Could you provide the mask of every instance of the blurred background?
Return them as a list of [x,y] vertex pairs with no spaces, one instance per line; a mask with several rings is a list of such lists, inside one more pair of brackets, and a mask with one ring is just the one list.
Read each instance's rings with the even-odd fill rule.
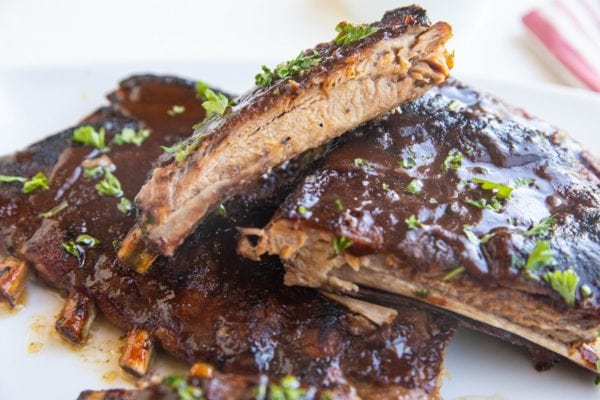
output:
[[[320,41],[333,37],[335,24],[341,20],[367,22],[376,19],[387,9],[408,3],[398,0],[225,0],[211,1],[189,0],[105,0],[99,1],[77,0],[0,0],[0,68],[23,67],[123,64],[145,65],[150,71],[154,64],[167,62],[178,63],[228,61],[275,64]],[[422,0],[421,4],[427,8],[432,19],[445,19],[455,27],[456,72],[502,80],[552,83],[581,86],[579,82],[558,68],[553,60],[541,57],[532,45],[521,19],[526,12],[548,6],[548,0]],[[564,0],[565,4],[585,1],[600,10],[600,0]],[[600,38],[600,18],[597,27]]]

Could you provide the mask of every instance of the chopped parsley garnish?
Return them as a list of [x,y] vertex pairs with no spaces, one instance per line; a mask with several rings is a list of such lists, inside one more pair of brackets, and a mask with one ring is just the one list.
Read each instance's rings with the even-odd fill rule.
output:
[[423,183],[421,180],[417,179],[413,179],[408,185],[406,189],[407,192],[412,194],[417,195],[422,191],[423,187]]
[[80,234],[74,241],[70,241],[62,243],[62,245],[66,252],[79,259],[83,255],[84,251],[83,247],[92,248],[96,247],[100,242],[100,241],[93,237],[89,235],[85,234]]
[[199,400],[203,399],[203,393],[201,389],[192,385],[188,384],[186,380],[182,377],[177,375],[169,375],[163,378],[162,383],[168,386],[175,391],[176,391],[179,397],[179,400]]
[[104,177],[96,186],[97,191],[103,196],[114,197],[122,197],[123,193],[120,182],[117,177],[112,174],[108,168],[104,168]]
[[126,214],[130,212],[134,208],[133,204],[130,200],[125,197],[122,197],[119,202],[117,206],[118,210],[124,214]]
[[557,264],[556,260],[554,258],[554,251],[550,247],[550,242],[546,241],[542,241],[538,240],[534,248],[528,257],[527,261],[525,265],[525,269],[529,271],[547,266],[552,266]]
[[456,111],[461,108],[461,103],[456,100],[452,100],[448,105],[448,110],[452,111]]
[[0,183],[12,183],[16,182],[23,183],[22,192],[28,194],[40,188],[47,190],[49,189],[49,181],[45,174],[41,172],[39,172],[29,179],[25,178],[26,177],[0,175]]
[[416,155],[414,151],[410,150],[409,149],[407,157],[404,158],[400,161],[398,161],[398,166],[404,168],[409,169],[415,166],[416,166]]
[[63,200],[60,204],[46,212],[41,213],[40,216],[44,218],[51,218],[59,214],[66,209],[69,205],[67,201]]
[[277,77],[281,79],[286,79],[297,75],[301,75],[311,68],[320,64],[322,60],[319,53],[315,50],[311,50],[310,52],[301,52],[298,56],[291,60],[280,64],[272,71],[267,67],[263,65],[262,68],[262,72],[256,75],[255,82],[257,86],[264,87],[270,85],[274,78]]
[[410,229],[414,229],[422,227],[423,225],[414,214],[410,216],[408,217],[410,218],[405,219],[405,222],[408,228]]
[[456,149],[451,149],[446,157],[443,162],[442,168],[445,173],[450,169],[458,170],[462,164],[463,155]]
[[47,190],[49,189],[49,181],[45,174],[41,172],[38,172],[31,178],[24,183],[22,191],[27,194],[32,192],[40,188]]
[[97,132],[93,126],[86,125],[78,128],[73,131],[72,141],[83,144],[83,145],[93,147],[104,151],[108,149],[105,143],[105,132],[104,128],[100,128]]
[[486,234],[480,238],[470,229],[473,228],[469,225],[463,225],[463,231],[465,235],[468,239],[473,245],[478,246],[481,244],[485,244],[486,243],[495,236],[495,233]]
[[590,286],[586,284],[584,284],[580,286],[580,291],[583,298],[589,298],[593,296],[593,292]]
[[308,209],[303,205],[299,205],[297,208],[297,210],[298,214],[303,215],[307,214],[308,213]]
[[415,296],[425,298],[423,297],[427,297],[429,294],[430,293],[428,289],[422,288],[417,290],[414,293]]
[[465,272],[465,268],[461,266],[458,267],[452,270],[447,273],[442,277],[442,281],[446,282],[451,280],[459,276],[460,275]]
[[104,175],[104,171],[105,167],[103,166],[95,166],[97,167],[89,168],[84,168],[84,176],[87,178],[91,179],[95,179],[99,178]]
[[133,144],[139,146],[150,136],[151,132],[147,129],[141,129],[137,131],[131,128],[124,128],[121,132],[115,135],[113,142],[118,145],[129,144]]
[[553,290],[560,294],[567,304],[571,306],[575,304],[576,290],[580,279],[576,272],[571,269],[568,269],[564,271],[557,270],[553,272],[549,272],[544,275],[544,280],[551,286]]
[[488,202],[485,198],[482,198],[478,200],[468,199],[466,202],[469,204],[481,209],[487,209],[495,212],[499,212],[502,206],[502,204],[498,201],[496,197],[492,197],[489,203]]
[[352,241],[345,236],[341,236],[334,239],[332,244],[334,252],[334,255],[337,255],[344,251],[352,246]]
[[551,229],[553,225],[556,221],[555,217],[551,215],[551,216],[541,219],[538,223],[533,225],[530,229],[523,233],[524,236],[531,237],[540,237],[546,235]]
[[480,185],[482,189],[492,191],[498,198],[503,199],[509,199],[511,196],[511,194],[514,189],[510,186],[494,182],[480,178],[474,177],[472,180]]
[[226,217],[227,215],[227,210],[224,204],[220,204],[215,210],[214,213],[222,217]]
[[186,140],[176,144],[176,145],[170,147],[160,146],[166,153],[175,153],[175,158],[177,162],[181,162],[185,160],[191,153],[199,147],[204,136],[202,134],[192,138],[191,140]]
[[389,190],[389,184],[385,183],[382,183],[382,189],[385,191]]
[[372,34],[378,30],[378,28],[371,25],[366,24],[356,25],[343,21],[337,24],[335,29],[338,34],[333,41],[337,45],[347,46],[351,43],[362,39]]
[[307,393],[307,391],[301,388],[300,383],[294,376],[288,375],[281,379],[280,384],[272,383],[269,384],[269,394],[268,399],[273,400],[298,400],[305,397]]
[[358,167],[362,167],[365,171],[369,171],[369,170],[373,169],[373,167],[371,163],[361,158],[355,158],[354,161],[354,165]]
[[173,105],[167,112],[168,115],[173,117],[180,114],[184,113],[186,109],[185,106],[181,105]]
[[344,207],[343,203],[341,199],[336,199],[334,203],[335,203],[336,207],[339,211],[344,211]]
[[15,182],[24,183],[27,181],[27,178],[19,176],[14,176],[0,175],[0,183],[11,183]]
[[196,92],[201,98],[205,100],[202,105],[206,112],[206,118],[208,118],[215,114],[222,115],[224,114],[226,110],[232,103],[224,94],[211,90],[206,84],[200,81],[196,81]]
[[519,178],[515,179],[515,188],[517,188],[531,186],[534,184],[535,184],[536,180],[533,178],[529,178],[525,177],[523,178]]

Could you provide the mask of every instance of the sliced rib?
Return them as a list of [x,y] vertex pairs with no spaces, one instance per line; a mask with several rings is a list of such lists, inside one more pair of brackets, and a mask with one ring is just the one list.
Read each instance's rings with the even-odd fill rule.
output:
[[[453,81],[377,121],[356,129],[326,158],[325,164],[299,186],[264,230],[241,230],[260,237],[256,247],[246,239],[240,243],[240,252],[256,260],[263,254],[279,254],[286,267],[285,283],[353,293],[363,286],[411,297],[522,338],[561,355],[582,366],[595,371],[600,352],[597,336],[599,330],[600,278],[600,181],[590,157],[564,133],[534,117]],[[571,288],[565,291],[548,277],[559,277],[569,269]],[[555,220],[544,229],[540,223],[552,215]],[[532,263],[541,258],[541,265]]]
[[[403,102],[413,99],[447,78],[452,61],[444,46],[451,35],[450,25],[441,22],[431,25],[421,8],[413,6],[386,13],[381,21],[371,24],[378,29],[370,35],[346,46],[327,43],[315,47],[323,62],[300,76],[294,76],[289,79],[276,79],[266,88],[255,88],[237,100],[237,104],[223,116],[213,117],[197,128],[188,144],[196,143],[197,147],[191,155],[179,161],[171,157],[165,157],[135,199],[142,212],[136,232],[142,232],[149,252],[170,256],[196,228],[201,220],[223,201],[247,190],[249,184],[269,170],[309,149],[318,147],[363,122],[380,116]],[[125,262],[132,258],[125,248],[120,257]],[[140,247],[125,240],[129,248],[139,251]]]

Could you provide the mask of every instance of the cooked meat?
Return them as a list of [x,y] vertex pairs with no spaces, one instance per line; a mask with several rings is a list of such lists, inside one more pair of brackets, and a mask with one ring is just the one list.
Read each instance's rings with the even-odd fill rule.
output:
[[[321,399],[342,400],[351,400],[358,399],[355,393],[344,392],[329,390],[320,390],[316,388],[303,386],[292,376],[287,376],[278,381],[270,382],[268,377],[263,375],[241,375],[216,373],[209,370],[209,374],[202,377],[191,375],[186,378],[178,376],[152,377],[147,381],[143,381],[138,390],[125,390],[119,389],[103,391],[83,391],[77,400],[171,400],[190,399],[217,400],[224,399],[247,400],[288,399],[317,400]],[[199,367],[206,371],[205,365]],[[190,371],[192,375],[196,366]]]
[[600,261],[600,180],[589,156],[564,133],[490,96],[452,81],[373,123],[357,128],[328,156],[321,167],[290,195],[264,231],[253,229],[246,233],[261,236],[257,246],[242,240],[239,251],[255,259],[264,253],[280,255],[286,267],[285,283],[354,293],[361,285],[411,297],[519,337],[550,350],[594,371],[600,350],[597,337],[599,329]]
[[[309,156],[300,156],[258,180],[259,187],[247,195],[234,198],[218,213],[213,213],[171,258],[159,257],[148,274],[141,275],[118,263],[115,247],[136,220],[133,214],[118,210],[118,198],[99,195],[97,185],[105,178],[85,178],[80,165],[104,165],[120,182],[124,197],[129,197],[139,189],[161,145],[170,145],[202,118],[203,110],[191,83],[132,78],[124,83],[111,99],[119,119],[95,120],[96,130],[105,127],[110,153],[69,142],[71,133],[60,137],[65,143],[46,166],[51,187],[23,197],[15,188],[14,196],[3,197],[0,210],[16,208],[25,210],[11,237],[19,238],[19,242],[10,243],[11,255],[31,262],[42,279],[69,295],[57,321],[57,330],[68,342],[83,343],[97,308],[112,323],[130,332],[120,364],[128,371],[141,376],[146,372],[155,347],[159,346],[185,361],[210,363],[221,373],[255,377],[262,373],[276,380],[291,373],[307,387],[336,390],[366,398],[438,397],[444,350],[454,330],[454,323],[446,317],[423,312],[412,306],[392,306],[398,317],[391,323],[380,322],[380,326],[309,289],[284,287],[281,283],[283,269],[275,257],[258,264],[237,256],[235,248],[238,237],[236,225],[264,225],[302,171]],[[139,147],[134,144],[117,145],[113,135],[125,127],[150,129],[153,133]],[[55,215],[40,222],[39,213],[53,208],[64,200],[70,205]],[[185,114],[173,116],[166,114],[173,104],[185,104]],[[37,156],[30,153],[21,163]],[[5,166],[0,163],[0,174],[4,174]]]
[[[386,13],[382,20],[362,29],[373,29],[373,33],[351,43],[339,44],[340,40],[319,45],[300,56],[319,64],[289,77],[282,72],[263,87],[257,87],[241,97],[224,115],[212,117],[196,129],[194,136],[180,146],[190,156],[164,157],[136,198],[136,203],[142,212],[138,226],[125,242],[120,256],[123,261],[142,273],[154,259],[149,256],[140,261],[138,255],[146,246],[146,252],[170,256],[196,228],[201,220],[223,201],[248,189],[248,184],[272,168],[308,149],[318,147],[364,121],[380,116],[399,104],[419,96],[429,88],[446,80],[452,59],[443,46],[451,35],[451,28],[441,21],[431,26],[423,9],[413,6]],[[143,239],[145,244],[137,244]]]

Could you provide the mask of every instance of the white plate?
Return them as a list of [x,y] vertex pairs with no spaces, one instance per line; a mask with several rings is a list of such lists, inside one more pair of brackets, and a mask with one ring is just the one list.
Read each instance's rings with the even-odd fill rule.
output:
[[[132,385],[120,373],[117,364],[122,332],[102,322],[94,326],[91,343],[81,350],[75,350],[62,343],[53,330],[53,322],[61,304],[60,297],[38,284],[30,284],[25,306],[17,312],[10,313],[0,307],[0,400],[36,399],[55,400],[75,399],[81,390]],[[130,73],[143,71],[168,72],[200,78],[232,92],[239,92],[249,85],[259,65],[251,64],[215,64],[196,65],[140,65],[63,69],[0,70],[0,154],[9,153],[47,135],[65,128],[102,103],[104,94],[115,86],[116,81]],[[526,352],[498,340],[467,330],[460,330],[449,347],[446,362],[448,373],[443,386],[444,399],[471,398],[534,399],[581,399],[600,398],[600,390],[593,385],[593,375],[565,362],[548,372],[538,373],[533,369]],[[581,91],[551,86],[524,86],[469,77],[463,80],[496,94],[565,129],[592,151],[600,154],[600,96]],[[181,369],[183,365],[161,356],[158,367],[164,370]]]

